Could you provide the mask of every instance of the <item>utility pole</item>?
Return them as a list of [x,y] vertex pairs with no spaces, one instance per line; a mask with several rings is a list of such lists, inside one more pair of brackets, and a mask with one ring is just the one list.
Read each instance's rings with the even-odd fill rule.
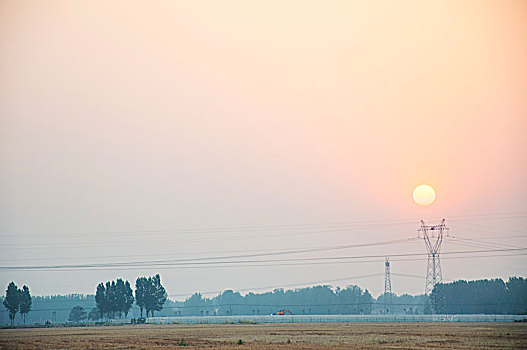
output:
[[[383,300],[384,304],[384,313],[388,314],[390,309],[392,309],[392,301],[393,303],[392,296],[391,284],[390,265],[389,259],[390,258],[386,257],[385,264],[385,281],[384,296]],[[389,304],[387,301],[387,297],[389,297]]]
[[[427,265],[427,271],[425,289],[425,294],[429,297],[436,285],[442,282],[442,274],[440,262],[440,250],[444,232],[448,233],[449,228],[445,225],[445,219],[443,219],[439,225],[426,225],[422,219],[421,222],[421,226],[417,232],[421,233],[427,249],[428,260]],[[438,301],[434,300],[434,306]]]

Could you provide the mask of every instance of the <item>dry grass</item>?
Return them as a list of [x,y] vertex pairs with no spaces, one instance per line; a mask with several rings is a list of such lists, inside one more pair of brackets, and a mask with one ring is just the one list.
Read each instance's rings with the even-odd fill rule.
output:
[[[341,324],[327,323],[323,324],[270,324],[248,325],[150,325],[67,328],[0,329],[0,349],[145,349],[182,348],[199,349],[203,348],[240,349],[246,348],[263,349],[318,349],[324,347],[330,347],[338,349],[369,349],[373,348],[398,349],[514,349],[527,348],[527,324],[513,323],[502,324],[490,323],[396,323],[374,324]],[[237,345],[239,338],[243,341],[242,345]]]

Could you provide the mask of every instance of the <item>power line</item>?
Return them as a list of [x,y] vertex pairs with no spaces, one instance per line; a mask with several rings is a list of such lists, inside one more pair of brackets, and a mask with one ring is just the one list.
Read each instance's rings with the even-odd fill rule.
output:
[[[52,245],[41,243],[19,243],[20,247],[17,247],[17,243],[10,244],[10,249],[34,249],[31,247],[38,247],[39,250],[46,249],[65,249],[82,248],[106,246],[110,243],[105,241],[91,244],[67,245]],[[146,245],[167,244],[168,242],[177,243],[190,243],[194,242],[203,243],[203,238],[200,239],[179,240],[166,239],[154,241],[150,239],[146,242],[130,241],[124,241],[120,240],[114,243],[120,246],[132,246],[140,244],[143,246]],[[226,236],[211,238],[207,238],[207,242],[216,241],[222,241],[260,239],[265,238],[276,237],[278,236],[282,238],[285,236],[281,233],[280,234],[268,235],[258,236],[260,237],[241,235],[243,236]],[[299,232],[288,234],[288,237],[303,235],[310,235],[324,233],[332,233],[353,231],[353,228],[347,228],[343,229],[334,229],[318,231]]]
[[454,240],[447,240],[446,243],[453,245],[460,246],[478,248],[487,248],[485,249],[492,248],[505,248],[502,246],[491,246],[478,243],[462,241]]
[[480,248],[494,248],[498,249],[505,248],[526,248],[524,247],[520,247],[507,244],[496,243],[473,239],[458,237],[445,237],[449,239],[445,240],[449,244],[459,245],[464,246]]
[[[378,263],[384,261],[381,259],[377,259],[375,260],[330,261],[320,262],[308,262],[286,263],[254,263],[242,265],[221,265],[221,262],[217,265],[190,266],[186,265],[171,266],[169,265],[160,266],[130,267],[123,266],[119,267],[105,267],[84,269],[82,270],[101,271],[137,271],[138,269],[149,270],[155,269],[156,270],[192,269],[231,268],[271,267],[296,266],[321,265],[359,264],[372,263]],[[524,257],[527,253],[519,253],[484,255],[479,255],[444,257],[443,259],[453,260],[460,259],[492,258],[497,257]],[[76,268],[65,268],[63,269],[39,269],[38,271],[54,272],[75,271],[80,270]],[[422,258],[408,258],[406,259],[392,259],[392,261],[406,262],[411,261],[422,261]],[[28,272],[34,270],[16,270],[19,272]]]
[[39,233],[5,232],[1,235],[15,235],[18,237],[25,236],[76,235],[85,235],[90,236],[94,235],[123,234],[129,235],[130,234],[168,234],[172,235],[177,234],[216,233],[231,233],[253,231],[277,231],[298,230],[324,228],[357,228],[384,225],[415,223],[415,220],[371,220],[369,221],[355,221],[351,222],[310,224],[284,225],[250,226],[244,227],[219,228],[201,229],[172,229],[160,230],[156,229],[152,230],[111,231],[85,232],[68,232],[56,233],[52,232],[44,233]]
[[[57,260],[67,260],[90,259],[107,259],[116,258],[139,257],[151,257],[153,254],[134,254],[132,255],[114,255],[92,256],[83,256],[67,257],[55,256],[52,258],[27,258],[5,259],[0,259],[0,262],[13,261],[34,261]],[[191,255],[200,253],[213,254],[229,253],[248,252],[278,251],[286,251],[293,248],[285,248],[275,249],[269,248],[271,249],[252,249],[221,251],[199,252],[178,252],[177,255]],[[489,245],[493,244],[493,247],[501,246],[506,247],[517,247],[510,245],[481,241],[480,239],[481,245],[475,245],[463,244],[466,246],[471,246],[481,248],[483,243]],[[449,243],[453,243],[460,244],[462,242],[455,242],[455,240],[465,240],[478,241],[476,240],[462,237],[448,236],[447,238]],[[503,236],[485,237],[485,239],[502,238],[522,238],[527,237],[527,235],[517,235],[513,236]],[[156,252],[155,256],[173,256],[175,253],[157,254]],[[315,247],[305,247],[304,249],[311,249]],[[78,247],[86,247],[85,245]]]
[[502,227],[498,227],[487,224],[486,223],[474,222],[467,223],[463,222],[460,222],[456,224],[463,226],[464,230],[468,230],[479,233],[482,232],[493,233],[505,231],[517,233],[527,233],[527,230],[513,229],[509,228],[505,229]]
[[[408,238],[410,239],[388,240],[382,241],[369,243],[334,246],[318,248],[304,248],[300,249],[290,250],[285,249],[278,252],[273,252],[254,254],[233,255],[229,256],[201,257],[185,259],[177,259],[171,260],[180,262],[185,261],[211,260],[216,259],[238,258],[249,257],[271,256],[276,255],[284,255],[304,253],[315,252],[349,249],[352,248],[360,248],[367,247],[384,245],[400,243],[412,242],[416,240],[415,238]],[[155,261],[148,261],[151,262],[157,262]],[[166,261],[165,259],[160,261]],[[134,262],[137,263],[142,263],[140,262]]]
[[[170,234],[207,233],[247,231],[272,230],[279,230],[296,229],[318,227],[324,226],[329,227],[346,227],[352,225],[362,225],[399,224],[414,223],[420,220],[415,218],[401,220],[397,219],[379,220],[364,220],[322,223],[306,223],[282,225],[241,226],[200,228],[168,229],[134,230],[92,231],[77,231],[57,233],[58,232],[3,232],[2,235],[8,235],[25,236],[34,235],[38,236],[47,235],[88,235],[131,234],[162,233]],[[496,219],[527,218],[527,211],[519,211],[521,212],[498,213],[476,214],[470,214],[450,216],[452,218],[462,218],[469,220],[483,218],[494,220]],[[427,220],[434,220],[438,218],[424,218]]]
[[[116,255],[94,256],[70,257],[36,258],[6,259],[0,259],[0,262],[9,261],[34,261],[57,260],[87,259],[106,259],[119,258],[142,257],[152,257],[153,254],[135,254],[131,255],[129,254],[127,255]],[[204,251],[196,252],[177,252],[177,255],[185,255],[208,254],[220,254],[231,253],[254,252],[279,251],[285,251],[293,249],[291,248],[271,248],[267,249],[248,249],[238,250],[216,251],[202,252]],[[158,254],[156,252],[155,256],[174,256],[174,253]],[[315,247],[305,247],[304,249],[310,249]]]
[[[324,233],[333,233],[365,229],[390,225],[415,223],[414,221],[406,220],[372,220],[368,221],[358,221],[354,223],[310,224],[284,225],[272,225],[257,227],[237,228],[245,230],[242,234],[209,238],[208,241],[222,241],[246,239],[262,239],[261,235],[257,237],[248,235],[246,230],[255,230],[268,228],[274,230],[295,230],[309,228],[319,228],[328,227],[328,229],[315,231],[299,232],[288,233],[288,237],[303,235],[308,235]],[[25,250],[30,250],[37,246],[39,250],[46,249],[70,249],[96,247],[105,246],[109,244],[108,242],[103,242],[91,244],[71,245],[47,245],[45,243],[33,243],[21,244],[21,247],[16,247],[16,243],[10,245],[10,249]],[[495,219],[500,218],[516,218],[525,216],[518,216],[517,213],[485,214],[458,216],[456,217],[486,217]],[[195,232],[188,228],[186,232],[160,231],[158,233],[170,234],[171,236],[198,232],[213,232],[234,233],[222,231],[228,228],[205,230],[195,229]],[[142,246],[149,245],[166,244],[167,240],[152,241],[151,239],[147,242],[135,242],[127,241],[123,242],[122,239],[117,243],[121,246],[142,244]],[[113,233],[122,234],[134,233],[139,234],[151,233],[156,234],[154,230],[150,231],[121,231],[95,232],[94,234],[108,236],[113,236]],[[65,236],[70,235],[87,235],[88,239],[92,234],[78,232],[71,233],[55,234]],[[202,242],[202,239],[187,240],[175,241],[181,243],[198,242]],[[278,236],[283,238],[283,232],[276,234],[265,234],[266,238]],[[30,238],[28,234],[17,235],[17,237]],[[51,234],[35,234],[39,236],[45,235],[47,239]],[[358,223],[362,223],[362,226],[357,226]],[[527,212],[519,212],[520,214],[527,213]],[[3,235],[10,235],[8,233]]]
[[410,274],[406,274],[394,273],[392,271],[391,275],[406,277],[408,277],[422,279],[427,278],[424,276],[414,275]]
[[[192,259],[192,261],[182,259],[164,260],[159,260],[151,262],[137,262],[115,263],[88,264],[64,265],[51,265],[21,266],[0,266],[0,270],[30,270],[53,269],[61,269],[65,268],[74,269],[93,269],[109,267],[133,267],[138,268],[143,267],[166,266],[178,266],[199,265],[204,266],[221,264],[224,265],[231,265],[252,263],[275,262],[288,262],[292,261],[305,262],[331,260],[348,260],[374,258],[380,258],[386,255],[358,255],[356,256],[322,257],[306,258],[275,259],[259,260],[201,261],[194,261],[206,259]],[[519,252],[526,251],[527,248],[510,248],[506,249],[499,249],[477,250],[463,251],[445,252],[444,255],[459,254],[469,254],[493,252],[509,252],[514,251]],[[400,253],[398,254],[391,254],[392,257],[400,257],[419,256],[428,255],[425,253]]]
[[516,245],[505,244],[501,243],[491,242],[475,239],[468,238],[462,237],[457,237],[458,240],[467,241],[470,243],[473,242],[478,244],[485,245],[492,247],[512,248],[518,248],[518,246]]

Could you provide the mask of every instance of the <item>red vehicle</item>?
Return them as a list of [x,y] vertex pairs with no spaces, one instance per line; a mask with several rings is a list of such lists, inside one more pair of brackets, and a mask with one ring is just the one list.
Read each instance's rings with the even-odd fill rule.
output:
[[273,315],[285,315],[287,313],[291,314],[289,315],[293,315],[293,314],[290,310],[286,309],[282,309],[280,310],[276,313],[273,313]]

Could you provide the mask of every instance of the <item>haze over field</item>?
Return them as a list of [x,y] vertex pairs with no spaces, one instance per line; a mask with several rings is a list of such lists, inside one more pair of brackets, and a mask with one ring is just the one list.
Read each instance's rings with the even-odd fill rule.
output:
[[[249,290],[304,286],[325,280],[336,287],[355,283],[377,295],[383,292],[384,256],[391,256],[393,292],[422,294],[425,285],[426,255],[423,241],[415,239],[422,217],[432,224],[446,217],[451,236],[479,240],[479,244],[446,238],[441,259],[444,280],[526,276],[527,254],[509,249],[527,247],[527,43],[527,1],[333,1],[328,3],[297,1],[1,1],[0,7],[0,288],[13,280],[19,285],[27,284],[34,295],[77,293],[94,293],[97,283],[122,277],[134,282],[136,277],[160,273],[170,298],[180,300],[196,291]],[[425,182],[436,190],[435,203],[419,207],[411,197],[414,187]],[[332,248],[328,250],[282,254],[306,248]],[[172,259],[213,258],[188,261],[184,266]],[[383,245],[341,248],[379,242]],[[494,250],[480,253],[458,253],[471,250]],[[364,259],[333,259],[358,256]]]

